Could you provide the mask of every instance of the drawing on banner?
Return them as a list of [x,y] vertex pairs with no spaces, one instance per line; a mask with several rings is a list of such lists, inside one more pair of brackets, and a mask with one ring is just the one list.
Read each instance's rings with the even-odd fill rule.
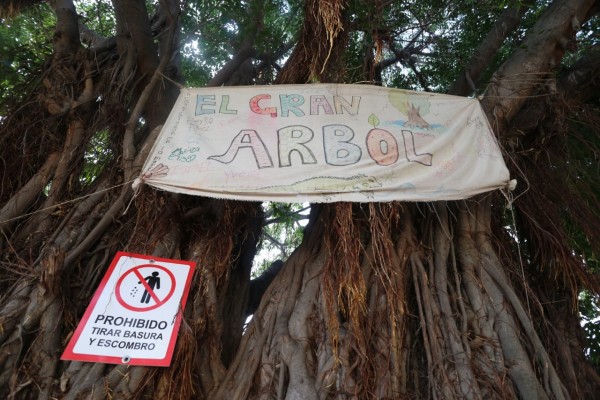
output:
[[187,120],[188,129],[186,129],[186,138],[185,140],[186,144],[194,146],[202,143],[202,135],[206,134],[209,130],[213,122],[213,118],[209,117],[204,117],[200,118],[195,118]]
[[268,192],[291,192],[302,193],[307,191],[316,192],[336,192],[359,191],[363,191],[379,187],[381,187],[381,183],[379,183],[375,177],[360,174],[355,176],[347,177],[321,176],[298,181],[290,185],[270,186],[258,189]]
[[187,163],[191,162],[196,159],[197,155],[193,154],[199,151],[199,147],[183,148],[179,147],[171,152],[168,158],[169,160],[173,160]]
[[430,109],[430,102],[425,98],[407,95],[407,92],[403,91],[391,91],[388,96],[390,102],[398,111],[407,116],[407,120],[403,122],[403,126],[411,128],[418,128],[430,130],[434,128],[421,116],[428,114]]
[[161,163],[160,163],[150,170],[145,172],[146,173],[142,174],[141,179],[147,180],[148,179],[155,178],[159,178],[167,176],[169,171],[169,167]]

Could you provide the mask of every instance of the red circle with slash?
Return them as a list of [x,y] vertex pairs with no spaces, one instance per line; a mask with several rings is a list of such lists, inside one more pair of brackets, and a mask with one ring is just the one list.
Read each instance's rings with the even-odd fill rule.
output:
[[[149,311],[158,308],[167,302],[172,296],[175,290],[175,278],[172,272],[168,269],[162,266],[154,264],[143,264],[132,268],[124,273],[117,282],[115,294],[118,301],[122,306],[129,310],[139,312]],[[148,294],[155,303],[144,307],[142,307],[133,305],[126,301],[121,294],[123,281],[132,274],[135,276],[139,283],[141,283]],[[151,287],[140,272],[141,268],[148,268],[157,269],[166,273],[166,274],[171,280],[170,291],[162,298],[160,298]]]

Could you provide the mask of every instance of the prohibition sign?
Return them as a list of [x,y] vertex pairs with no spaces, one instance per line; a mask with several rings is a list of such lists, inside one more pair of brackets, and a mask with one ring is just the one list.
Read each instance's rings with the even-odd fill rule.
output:
[[[172,296],[175,290],[175,286],[176,282],[173,273],[168,269],[162,266],[154,264],[143,264],[132,268],[124,273],[117,282],[116,287],[115,294],[119,303],[125,308],[132,311],[141,312],[152,310],[164,305]],[[132,305],[121,295],[121,291],[124,290],[122,286],[123,281],[131,275],[132,273],[141,284],[154,302],[154,304],[141,307]],[[171,281],[170,290],[162,299],[155,293],[155,289],[150,286],[140,271],[143,268],[147,268],[158,269],[164,272],[168,276]]]

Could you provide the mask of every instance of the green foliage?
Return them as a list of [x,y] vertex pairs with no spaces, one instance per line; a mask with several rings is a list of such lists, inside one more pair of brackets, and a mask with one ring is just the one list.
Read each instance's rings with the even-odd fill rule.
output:
[[110,2],[98,0],[93,1],[87,0],[77,0],[79,1],[74,1],[77,11],[80,16],[80,23],[85,24],[88,28],[92,30],[97,34],[104,37],[110,37],[116,33],[116,25],[114,8]]
[[300,28],[302,20],[302,2],[274,1],[261,2],[255,1],[251,2],[254,8],[254,15],[262,15],[264,23],[264,27],[257,32],[256,44],[259,53],[269,53],[278,48],[292,42],[296,33]]
[[113,154],[110,147],[109,138],[109,131],[105,129],[96,133],[89,142],[84,155],[84,165],[80,177],[81,184],[85,186],[91,184],[99,175],[110,162]]
[[585,350],[585,354],[596,370],[596,371],[600,373],[600,297],[591,293],[588,291],[583,291],[579,297],[579,309],[582,321],[582,325],[587,338],[587,347]]
[[285,261],[302,241],[303,235],[303,227],[306,225],[307,215],[309,208],[307,205],[292,203],[293,204],[268,202],[263,204],[263,208],[265,212],[266,218],[259,246],[259,251],[256,263],[253,269],[253,275],[257,276],[273,262],[278,259]]
[[280,52],[293,38],[299,28],[301,20],[300,2],[278,1],[260,1],[212,0],[202,2],[196,1],[186,2],[186,8],[182,14],[182,30],[184,34],[182,38],[182,69],[188,85],[202,86],[245,44],[251,44],[256,49],[259,58],[276,56],[271,61],[280,61],[287,55]]
[[[579,296],[579,312],[582,324],[586,337],[587,346],[585,350],[585,354],[599,374],[600,372],[600,294],[592,292],[588,290],[583,290]],[[593,275],[598,276],[600,273],[600,259],[590,248],[586,239],[578,229],[574,234],[574,247],[580,250],[583,246],[582,258],[586,267]]]
[[572,66],[576,62],[579,60],[582,55],[591,52],[596,52],[600,51],[599,47],[600,45],[600,21],[600,15],[597,15],[589,20],[576,35],[576,40],[568,44],[569,48],[571,51],[566,54],[562,61],[563,68]]
[[222,1],[213,0],[204,2],[188,2],[182,16],[182,27],[184,33],[182,51],[183,56],[188,59],[187,63],[193,63],[196,67],[206,71],[206,76],[212,76],[226,61],[239,46],[241,41],[236,34],[239,26],[236,21],[243,17],[242,13],[243,9],[237,1],[228,0]]
[[0,116],[5,115],[8,101],[15,105],[21,100],[23,95],[30,92],[26,87],[38,75],[43,64],[52,52],[51,41],[55,20],[54,15],[47,5],[43,4],[38,7],[28,9],[14,17],[0,18],[0,88]]
[[[400,53],[402,59],[383,71],[383,80],[385,85],[404,89],[444,91],[451,85],[474,51],[504,8],[506,4],[514,1],[505,1],[501,3],[494,1],[470,2],[446,2],[433,7],[430,2],[392,2],[382,10],[375,7],[375,3],[358,1],[351,4],[350,23],[355,30],[349,36],[347,59],[347,82],[357,82],[368,78],[360,74],[365,64],[364,53],[370,50],[375,63],[393,59]],[[390,38],[394,44],[394,49],[389,46]]]

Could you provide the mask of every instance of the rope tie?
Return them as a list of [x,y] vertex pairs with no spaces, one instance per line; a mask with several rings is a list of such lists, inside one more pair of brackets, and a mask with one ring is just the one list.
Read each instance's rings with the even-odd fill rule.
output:
[[2,221],[0,221],[0,224],[4,224],[4,223],[13,221],[33,215],[39,213],[54,209],[63,205],[79,201],[99,193],[105,192],[116,188],[121,187],[130,183],[135,182],[135,180],[132,180],[116,185],[100,190],[69,200],[38,210],[29,213],[23,214],[13,218]]

